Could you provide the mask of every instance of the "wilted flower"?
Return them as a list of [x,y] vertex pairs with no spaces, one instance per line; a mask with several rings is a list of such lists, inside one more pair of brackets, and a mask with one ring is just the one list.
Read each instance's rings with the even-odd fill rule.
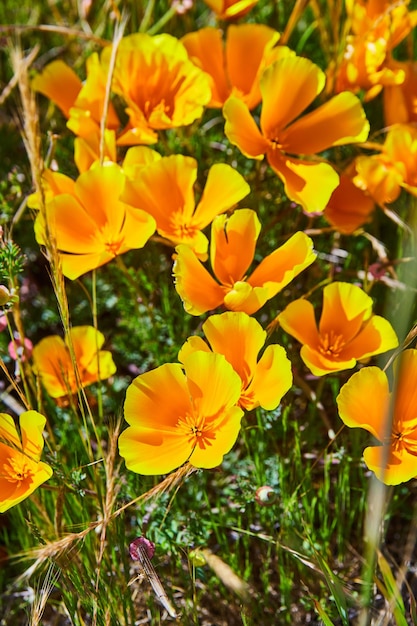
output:
[[137,377],[127,389],[123,415],[130,426],[119,436],[119,451],[129,469],[140,474],[164,474],[180,466],[187,461],[197,468],[213,468],[221,463],[224,455],[232,448],[238,435],[243,412],[237,405],[241,391],[241,379],[222,355],[199,351],[186,356],[181,364],[168,363]]
[[46,421],[45,417],[35,411],[31,410],[21,414],[19,419],[20,429],[19,434],[11,416],[3,413],[0,414],[0,512],[3,513],[29,496],[43,483],[51,477],[52,469],[45,463],[40,461],[41,456],[44,445],[44,440],[42,434]]
[[249,193],[250,187],[239,173],[227,164],[213,164],[209,170],[205,187],[196,207],[194,188],[197,177],[197,160],[181,155],[174,155],[163,157],[148,148],[139,147],[129,150],[124,163],[124,169],[127,175],[126,187],[122,196],[123,201],[145,211],[155,219],[157,232],[174,246],[180,243],[188,244],[200,258],[207,258],[208,239],[201,231],[218,215],[228,210]]
[[242,383],[241,395],[238,403],[243,409],[250,410],[260,406],[268,410],[273,410],[278,406],[283,396],[290,388],[292,384],[291,364],[286,355],[284,348],[278,345],[268,345],[258,361],[258,355],[266,340],[266,332],[256,320],[241,312],[227,312],[222,314],[210,316],[202,326],[209,345],[202,338],[195,336],[189,338],[179,352],[180,362],[189,354],[196,351],[204,351],[222,354],[240,376]]
[[[157,130],[189,125],[201,116],[205,105],[209,102],[211,94],[207,76],[191,62],[185,49],[179,40],[167,34],[152,36],[142,33],[125,36],[118,46],[116,62],[112,79],[112,90],[124,99],[127,105],[126,112],[129,117],[129,124],[118,139],[118,143],[123,145],[155,143],[158,139]],[[111,45],[103,50],[101,57],[102,66],[107,74],[111,55]]]
[[417,374],[417,350],[410,349],[404,351],[396,360],[394,366],[394,380],[391,393],[387,374],[377,367],[366,367],[354,374],[342,388],[337,398],[338,409],[341,418],[347,426],[364,428],[378,440],[381,445],[368,447],[364,450],[364,459],[366,464],[383,483],[390,485],[396,485],[417,477],[417,427],[416,404]]
[[[63,274],[72,280],[93,269],[97,268],[129,250],[143,247],[155,230],[155,221],[147,212],[132,207],[121,201],[121,197],[125,184],[125,175],[117,164],[108,163],[103,166],[97,166],[80,175],[74,185],[74,192],[55,195],[46,207],[47,230],[55,240],[60,256]],[[43,215],[39,214],[35,222],[36,240],[44,246],[47,240],[46,228]]]
[[294,156],[299,155],[310,157],[333,146],[365,141],[368,135],[369,125],[359,100],[352,93],[346,92],[339,94],[316,109],[300,117],[324,88],[325,75],[317,66],[306,58],[288,56],[275,62],[265,70],[260,80],[260,88],[262,96],[262,108],[259,129],[246,104],[236,97],[229,98],[224,107],[223,112],[226,119],[225,132],[231,143],[238,146],[242,153],[249,158],[262,159],[265,154],[270,165],[283,182],[287,196],[292,200],[302,205],[307,212],[323,212],[333,190],[338,186],[339,178],[333,167],[326,162]]
[[221,30],[209,27],[187,34],[181,40],[187,50],[192,61],[209,75],[211,84],[211,99],[207,106],[214,108],[219,108],[223,106],[229,96],[235,96],[245,102],[250,110],[257,106],[261,100],[261,94],[259,84],[260,77],[264,69],[274,61],[281,57],[296,54],[284,46],[274,47],[280,36],[278,32],[264,25],[258,24],[230,25],[227,30],[225,45],[223,42]]
[[212,9],[220,19],[235,19],[244,15],[252,9],[257,4],[258,0],[204,0],[207,5]]
[[213,273],[219,282],[216,281],[200,262],[190,247],[186,245],[177,245],[173,271],[176,290],[183,301],[185,310],[192,315],[199,315],[223,305],[229,310],[245,312],[251,314],[258,310],[315,260],[312,240],[301,231],[296,233],[280,247],[263,259],[248,277],[247,272],[254,258],[256,243],[260,230],[260,223],[254,211],[247,209],[242,209],[234,212],[230,217],[220,215],[212,221],[210,256]]
[[319,326],[316,322],[313,305],[305,299],[299,299],[290,303],[283,312],[278,315],[278,320],[284,330],[303,344],[300,352],[301,358],[314,375],[319,376],[355,367],[357,361],[395,348],[398,344],[398,339],[391,325],[385,318],[372,314],[373,301],[359,286],[341,282],[334,282],[323,289],[323,306]]
[[70,347],[60,336],[54,335],[42,339],[33,349],[34,370],[40,378],[46,390],[51,397],[58,398],[74,394],[79,389],[110,377],[116,370],[111,353],[100,349],[103,345],[105,340],[103,334],[91,326],[79,326],[70,329],[70,335],[73,351],[74,360],[72,359]]

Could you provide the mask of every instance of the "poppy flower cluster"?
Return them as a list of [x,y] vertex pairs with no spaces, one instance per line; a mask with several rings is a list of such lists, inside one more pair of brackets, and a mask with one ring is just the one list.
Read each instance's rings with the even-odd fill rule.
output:
[[209,318],[203,326],[209,345],[198,337],[190,337],[179,353],[180,363],[168,363],[137,377],[127,389],[123,415],[130,426],[119,436],[119,451],[129,469],[140,474],[164,474],[187,462],[198,468],[213,468],[221,463],[224,455],[232,448],[237,439],[244,411],[260,406],[270,410],[276,408],[292,383],[291,365],[282,346],[268,345],[258,362],[257,357],[265,342],[266,334],[258,322],[244,313],[226,313]]

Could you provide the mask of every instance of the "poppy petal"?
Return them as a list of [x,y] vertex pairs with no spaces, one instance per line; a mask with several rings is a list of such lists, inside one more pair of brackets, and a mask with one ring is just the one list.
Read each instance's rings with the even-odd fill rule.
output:
[[82,87],[82,82],[71,68],[64,62],[60,60],[56,60],[45,67],[43,71],[34,78],[31,84],[33,90],[43,94],[54,102],[62,111],[67,118],[69,117],[70,108],[72,107]]
[[203,449],[198,446],[196,446],[189,459],[190,463],[196,467],[201,468],[210,469],[221,464],[223,459],[224,455],[228,453],[236,442],[241,426],[241,420],[243,416],[243,412],[239,407],[235,406],[228,409],[224,410],[222,424],[216,427],[214,439],[210,440],[210,445]]
[[198,259],[196,255],[189,246],[182,244],[176,247],[176,253],[173,269],[175,287],[183,302],[185,310],[192,315],[200,315],[205,312],[216,308],[223,303],[224,293],[224,288],[216,282]]
[[287,125],[298,117],[313,101],[319,93],[323,90],[325,82],[325,76],[321,69],[306,58],[295,56],[289,56],[275,62],[265,70],[261,78],[262,107],[260,123],[263,134],[270,140],[276,140],[280,142],[281,132]]
[[336,400],[340,417],[347,426],[364,428],[380,441],[383,441],[390,431],[391,425],[389,421],[390,391],[387,376],[380,368],[372,366],[361,369],[352,375],[342,388]]
[[406,482],[417,476],[417,466],[415,454],[411,454],[405,447],[394,451],[390,446],[373,446],[365,449],[363,456],[366,464],[385,485],[397,485],[401,483]]
[[279,135],[283,151],[291,154],[312,155],[325,150],[329,147],[349,143],[366,141],[369,133],[369,124],[359,99],[351,93],[345,92],[334,97],[324,104],[293,123]]
[[182,465],[190,456],[192,452],[192,447],[181,434],[170,432],[161,433],[156,428],[148,427],[134,426],[126,429],[119,437],[119,453],[124,458],[126,466],[129,470],[145,475],[155,475],[168,473]]
[[271,254],[264,258],[247,280],[250,285],[254,286],[261,286],[268,289],[268,298],[272,298],[296,277],[298,274],[315,261],[316,255],[313,251],[313,243],[311,239],[301,231],[298,231],[286,242]]
[[249,411],[258,405],[267,410],[273,410],[277,408],[283,396],[291,387],[293,379],[291,365],[284,348],[278,345],[270,345],[266,349],[255,368],[252,381],[247,390],[247,396],[253,397],[254,401],[253,405],[244,405]]
[[314,307],[310,302],[304,299],[298,299],[288,304],[286,308],[278,316],[279,323],[286,332],[297,339],[301,343],[317,350],[320,343],[320,339],[315,318]]
[[232,144],[237,146],[242,153],[247,157],[262,160],[269,147],[269,142],[264,138],[251,114],[246,104],[237,98],[232,97],[228,99],[223,108],[223,114],[226,121],[224,130],[227,137]]

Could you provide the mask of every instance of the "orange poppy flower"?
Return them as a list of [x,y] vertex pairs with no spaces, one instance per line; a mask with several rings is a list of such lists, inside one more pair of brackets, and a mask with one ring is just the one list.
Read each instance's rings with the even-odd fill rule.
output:
[[280,36],[278,32],[266,26],[258,24],[242,24],[228,26],[225,45],[223,42],[220,29],[209,27],[185,35],[181,40],[193,62],[208,74],[211,80],[211,99],[207,106],[214,108],[221,108],[230,95],[242,99],[251,111],[262,100],[258,81],[264,69],[279,57],[296,54],[284,46],[274,47]]
[[221,464],[224,454],[230,451],[238,436],[243,410],[236,406],[241,392],[241,379],[222,355],[200,351],[185,356],[182,364],[168,363],[137,377],[127,389],[123,415],[130,426],[119,436],[119,453],[125,460],[128,469],[141,474],[164,474],[180,466],[187,461],[197,468],[212,468]]
[[251,314],[258,310],[290,282],[296,276],[316,259],[311,239],[302,232],[297,232],[284,244],[262,260],[253,272],[247,277],[247,271],[254,258],[256,243],[260,230],[260,223],[254,211],[247,209],[242,209],[234,212],[230,217],[219,216],[213,220],[211,232],[211,266],[218,283],[199,261],[195,253],[186,245],[177,245],[173,272],[175,283],[175,288],[183,301],[185,310],[192,315],[199,315],[223,305],[229,310],[240,311]]
[[395,360],[393,392],[390,392],[387,374],[377,367],[367,367],[354,374],[342,388],[337,398],[337,403],[340,417],[347,426],[364,428],[379,441],[382,445],[366,447],[363,454],[365,463],[376,475],[378,479],[388,485],[396,485],[417,477],[417,418],[415,409],[416,405],[417,373],[417,350],[410,349],[405,351]]
[[[63,274],[71,279],[76,279],[83,274],[104,264],[128,250],[143,247],[155,230],[155,221],[147,212],[129,206],[120,200],[125,184],[125,177],[120,167],[113,163],[107,163],[80,174],[74,185],[74,194],[65,193],[56,196],[46,205],[46,217],[50,234],[55,240],[60,256]],[[39,213],[35,222],[35,232],[38,243],[45,245],[46,239],[44,218]]]
[[358,286],[341,282],[334,282],[323,289],[323,306],[319,325],[316,324],[313,305],[305,299],[299,299],[290,303],[283,312],[278,315],[278,320],[284,330],[303,344],[300,355],[305,364],[316,377],[354,367],[358,361],[394,348],[398,345],[398,340],[392,326],[385,318],[372,314],[373,300]]
[[400,70],[404,73],[404,81],[400,84],[386,86],[383,93],[384,114],[385,126],[391,126],[398,123],[404,124],[417,122],[417,63],[413,61],[411,62],[401,62],[390,60],[390,67]]
[[[122,145],[155,143],[158,138],[156,130],[189,125],[201,116],[205,105],[209,102],[211,95],[208,77],[190,61],[186,50],[179,40],[167,34],[152,36],[142,33],[125,36],[119,44],[112,82],[112,90],[124,99],[127,105],[125,110],[129,117],[129,125],[117,140]],[[101,57],[102,66],[107,74],[111,55],[111,46],[103,50]]]
[[222,314],[210,316],[203,325],[203,330],[207,340],[208,344],[201,338],[196,336],[189,338],[179,352],[179,359],[181,363],[185,357],[196,351],[214,352],[223,355],[240,377],[241,381],[241,394],[238,404],[242,409],[251,410],[259,406],[267,410],[273,410],[277,408],[283,396],[290,388],[292,384],[292,377],[291,364],[284,349],[278,345],[268,345],[258,362],[258,355],[266,340],[267,334],[256,320],[241,312],[227,312]]
[[260,81],[260,88],[262,96],[262,107],[259,130],[245,103],[234,97],[229,98],[223,110],[226,121],[225,132],[230,142],[238,147],[244,155],[250,158],[261,159],[266,156],[271,167],[283,181],[286,193],[290,199],[302,205],[307,212],[322,212],[339,181],[339,177],[330,164],[321,161],[299,158],[293,155],[312,156],[333,146],[365,141],[368,135],[369,125],[359,100],[352,94],[347,92],[339,94],[310,113],[300,116],[324,88],[325,75],[315,64],[305,58],[289,56],[275,62],[264,71]]
[[74,353],[76,372],[68,345],[60,336],[54,335],[42,339],[33,349],[34,370],[39,376],[48,394],[53,398],[59,398],[76,393],[78,389],[108,378],[115,373],[116,367],[109,351],[100,350],[105,340],[103,334],[91,326],[78,326],[69,330]]
[[32,409],[21,414],[19,419],[20,433],[18,432],[13,418],[9,415],[0,413],[0,514],[16,505],[32,494],[38,487],[52,476],[52,468],[40,460],[44,445],[44,440],[42,434],[46,421],[45,417]]
[[417,197],[417,172],[415,164],[417,157],[417,130],[413,125],[399,124],[393,126],[388,132],[380,153],[375,155],[356,157],[355,164],[357,173],[353,180],[356,185],[371,195],[378,204],[382,205],[393,202],[398,198],[402,188]]
[[241,17],[247,13],[256,5],[259,0],[204,0],[211,10],[221,19],[227,20],[228,19],[234,19]]
[[370,221],[370,218],[375,208],[375,202],[373,198],[353,183],[352,177],[356,175],[356,170],[353,164],[340,175],[340,181],[339,185],[334,191],[325,209],[324,214],[326,220],[340,232],[344,234],[351,234],[361,226]]
[[145,211],[155,219],[157,232],[172,245],[184,243],[190,246],[200,258],[207,259],[208,239],[201,231],[218,215],[230,209],[250,192],[250,187],[239,173],[227,164],[213,164],[209,170],[205,186],[199,202],[195,206],[194,186],[196,182],[198,164],[195,159],[181,155],[174,155],[163,157],[148,148],[140,147],[129,150],[123,166],[128,178],[122,200],[129,204]]
[[411,31],[417,22],[417,11],[408,12],[407,1],[399,3],[394,1],[380,0],[347,0],[346,8],[351,27],[352,34],[347,36],[345,53],[337,75],[337,91],[343,91],[347,89],[356,92],[360,90],[365,90],[365,100],[369,100],[375,97],[383,87],[399,85],[404,81],[404,73],[402,68],[393,64],[391,52]]

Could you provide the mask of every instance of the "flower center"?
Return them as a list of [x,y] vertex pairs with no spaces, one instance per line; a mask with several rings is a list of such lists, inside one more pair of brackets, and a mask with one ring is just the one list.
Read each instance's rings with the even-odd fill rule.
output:
[[33,473],[26,458],[23,454],[20,454],[9,458],[3,463],[1,470],[1,477],[5,480],[11,483],[16,483],[20,484],[25,481],[32,482]]
[[390,439],[390,443],[393,450],[397,452],[405,448],[408,452],[410,454],[417,456],[417,443],[416,432],[415,427],[406,429],[402,431],[394,431]]
[[339,356],[340,353],[345,345],[345,341],[343,336],[335,333],[334,331],[330,331],[330,332],[322,334],[320,337],[319,349],[322,354],[326,356],[335,357]]
[[109,241],[105,243],[105,247],[106,251],[115,256],[117,256],[123,241],[123,239],[116,241]]
[[180,417],[177,423],[177,427],[186,437],[189,444],[194,448],[197,446],[204,449],[212,445],[211,440],[215,440],[215,434],[211,424],[207,424],[205,419],[203,416],[186,414],[184,417]]

